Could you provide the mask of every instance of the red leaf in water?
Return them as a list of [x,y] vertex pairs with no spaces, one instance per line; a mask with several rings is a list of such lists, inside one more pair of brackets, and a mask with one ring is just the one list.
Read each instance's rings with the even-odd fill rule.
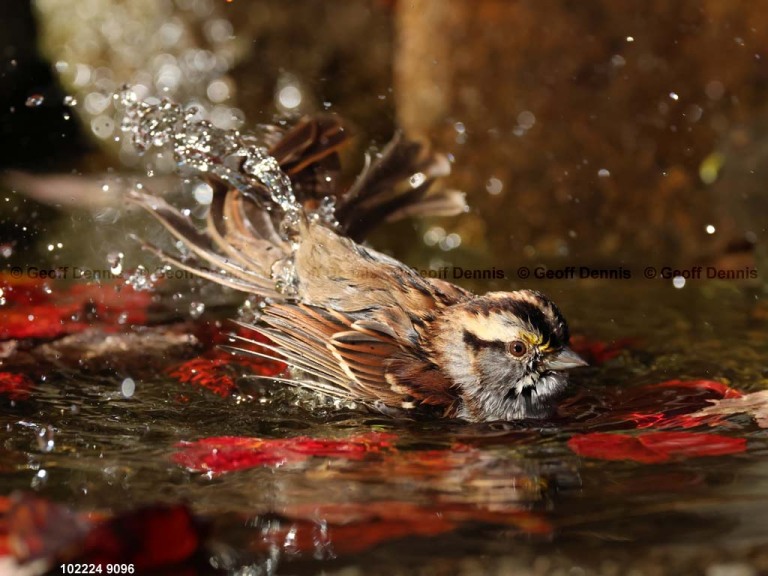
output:
[[185,505],[159,505],[140,509],[121,515],[98,525],[89,533],[83,545],[83,550],[78,556],[78,561],[97,564],[122,563],[134,564],[139,573],[143,570],[153,570],[183,562],[189,559],[200,549],[204,535],[201,527]]
[[5,306],[26,305],[33,305],[47,301],[51,298],[45,288],[48,284],[44,281],[30,278],[15,278],[5,271],[0,272],[0,288],[2,295],[6,302]]
[[170,368],[167,374],[183,383],[201,386],[223,397],[229,396],[235,389],[237,377],[247,373],[265,376],[276,376],[285,370],[285,364],[260,357],[246,354],[236,354],[218,347],[222,345],[235,345],[240,348],[266,353],[271,352],[259,346],[258,342],[268,342],[265,338],[242,327],[236,327],[234,333],[243,335],[254,342],[232,341],[233,331],[218,324],[219,323],[200,323],[196,328],[196,337],[208,347],[207,351],[199,357]]
[[647,403],[649,408],[658,407],[663,411],[634,412],[630,414],[630,419],[635,422],[638,428],[670,428],[677,427],[688,428],[706,425],[715,425],[724,419],[714,416],[706,418],[696,413],[699,409],[710,405],[711,400],[742,398],[742,393],[720,382],[708,380],[670,380],[655,384],[643,386],[631,392],[626,400],[628,405]]
[[569,448],[579,455],[584,457],[608,460],[630,460],[645,463],[663,462],[667,460],[668,456],[653,451],[645,447],[636,437],[627,435],[607,433],[590,433],[571,437],[568,442]]
[[[213,339],[213,343],[234,346],[244,351],[243,353],[235,353],[216,347],[212,352],[216,358],[227,358],[229,362],[243,366],[255,374],[271,376],[279,374],[285,370],[286,366],[283,362],[271,360],[255,355],[248,355],[248,351],[271,355],[272,352],[259,344],[271,344],[267,338],[243,326],[235,325],[233,329],[223,329]],[[234,343],[231,339],[233,335],[239,336],[247,340],[237,339]]]
[[8,372],[0,372],[0,396],[5,396],[11,400],[24,400],[28,399],[34,384],[27,376],[20,374]]
[[0,520],[0,556],[10,555],[20,562],[39,559],[81,562],[101,565],[119,563],[135,564],[136,570],[154,570],[188,560],[201,546],[204,534],[200,525],[185,505],[162,505],[138,509],[107,520],[87,518],[72,511],[59,504],[29,495],[21,495],[0,503],[8,505]]
[[39,558],[49,558],[60,555],[64,551],[69,551],[79,544],[90,528],[90,523],[63,506],[50,501],[27,495],[11,497],[9,510],[4,516],[8,529],[7,541],[10,554],[22,562]]
[[364,435],[350,437],[342,440],[301,437],[282,439],[267,439],[240,437],[216,437],[206,438],[193,442],[183,442],[177,445],[180,450],[172,457],[176,463],[194,471],[211,471],[216,473],[227,472],[261,466],[272,466],[292,462],[300,462],[313,457],[341,458],[359,460],[370,454],[394,449],[392,442],[397,436],[380,433],[371,433]]
[[643,463],[657,463],[675,459],[732,454],[746,451],[746,440],[742,438],[735,438],[713,434],[682,432],[653,432],[634,436],[612,433],[589,433],[572,437],[568,442],[569,448],[581,456],[606,460],[630,460]]
[[665,453],[674,458],[687,458],[709,456],[718,456],[744,452],[747,446],[746,439],[706,433],[674,432],[658,432],[639,436],[639,440],[648,448],[655,451]]
[[231,362],[229,358],[213,358],[199,357],[181,364],[168,370],[169,375],[183,383],[201,386],[223,397],[229,396],[235,388],[235,382],[232,374]]
[[78,305],[39,304],[20,308],[14,308],[4,311],[2,325],[0,325],[0,340],[14,339],[19,340],[34,338],[35,339],[51,339],[88,328],[89,324],[71,319],[81,310]]
[[153,293],[149,291],[138,291],[120,281],[99,284],[76,284],[69,290],[69,295],[82,305],[86,304],[94,308],[94,315],[98,322],[109,325],[129,325],[134,324],[143,325],[147,323],[147,310],[153,302]]
[[147,309],[153,300],[150,292],[137,292],[132,288],[117,282],[98,284],[76,284],[51,290],[51,280],[33,280],[13,281],[3,277],[0,281],[0,287],[7,302],[3,311],[3,321],[0,327],[0,340],[13,339],[52,339],[84,330],[96,324],[113,329],[123,325],[147,323]]

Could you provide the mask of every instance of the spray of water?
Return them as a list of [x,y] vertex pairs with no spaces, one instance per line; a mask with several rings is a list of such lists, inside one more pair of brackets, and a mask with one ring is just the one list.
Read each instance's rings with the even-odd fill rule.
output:
[[[165,99],[155,104],[139,100],[134,92],[126,88],[114,97],[124,112],[120,129],[130,137],[137,152],[143,154],[152,149],[171,148],[178,171],[191,176],[212,176],[261,203],[269,210],[279,210],[279,233],[292,247],[291,255],[274,263],[271,273],[277,289],[289,299],[298,295],[298,280],[294,264],[294,256],[299,240],[299,225],[304,209],[296,199],[290,179],[281,169],[277,161],[253,134],[221,129],[204,120],[195,119],[199,111],[194,108],[185,109],[180,105]],[[328,197],[322,200],[317,210],[305,216],[313,220],[318,220],[331,227],[336,226],[334,198]],[[264,188],[270,201],[264,202]]]

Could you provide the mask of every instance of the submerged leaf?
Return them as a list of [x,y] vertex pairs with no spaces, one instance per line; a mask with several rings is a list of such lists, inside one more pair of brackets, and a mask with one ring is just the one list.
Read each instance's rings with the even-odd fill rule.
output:
[[[200,386],[222,397],[226,397],[235,392],[237,378],[246,375],[275,376],[284,371],[286,365],[281,362],[247,354],[234,354],[218,346],[231,343],[232,333],[219,327],[203,326],[198,329],[198,337],[210,347],[201,356],[168,368],[165,372],[182,383]],[[257,343],[264,338],[255,333],[248,332],[248,341],[238,341],[240,349],[262,353],[269,352]],[[245,329],[237,327],[234,334],[240,334]]]
[[144,570],[157,570],[189,560],[203,546],[205,531],[202,525],[185,505],[158,505],[139,508],[105,520],[98,515],[84,516],[54,502],[28,495],[19,495],[0,503],[0,556],[8,555],[21,564],[33,560],[76,562],[102,566],[118,563],[133,564],[139,573]]
[[46,280],[18,280],[2,275],[0,279],[0,288],[6,303],[3,308],[3,321],[0,325],[0,340],[18,340],[31,339],[48,340],[79,332],[93,326],[98,326],[111,330],[135,324],[146,324],[148,320],[148,309],[152,303],[152,293],[140,292],[119,282],[110,282],[99,284],[77,284],[69,286],[57,285],[54,290]]
[[654,432],[635,435],[612,433],[591,433],[573,436],[568,442],[569,448],[579,455],[585,457],[606,460],[628,460],[643,463],[658,463],[676,459],[683,459],[708,456],[717,456],[744,452],[746,448],[746,439],[736,438],[713,434],[684,432]]
[[15,401],[28,399],[34,384],[30,378],[22,374],[7,372],[0,372],[0,397],[4,397]]
[[266,439],[242,437],[211,437],[192,442],[183,442],[177,445],[180,450],[173,456],[176,463],[194,471],[228,472],[262,466],[274,466],[292,462],[300,462],[313,457],[340,458],[358,460],[370,454],[395,450],[392,441],[397,437],[391,434],[372,433],[338,440],[301,437],[278,439]]

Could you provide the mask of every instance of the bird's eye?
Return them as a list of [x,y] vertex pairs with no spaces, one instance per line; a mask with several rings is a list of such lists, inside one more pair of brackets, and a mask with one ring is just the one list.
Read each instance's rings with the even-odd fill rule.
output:
[[508,344],[508,350],[511,355],[515,357],[521,357],[525,355],[527,351],[527,347],[525,343],[521,341],[517,340]]

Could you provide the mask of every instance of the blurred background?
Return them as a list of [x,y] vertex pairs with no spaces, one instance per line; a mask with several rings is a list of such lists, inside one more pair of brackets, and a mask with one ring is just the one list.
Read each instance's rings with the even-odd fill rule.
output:
[[[761,3],[722,0],[632,1],[618,9],[608,0],[584,3],[564,0],[349,0],[342,2],[259,0],[41,0],[2,2],[0,12],[0,170],[85,175],[95,183],[147,170],[146,159],[140,161],[118,140],[119,125],[110,95],[128,83],[144,98],[167,96],[185,104],[196,102],[216,126],[239,129],[319,111],[335,112],[348,121],[357,137],[347,159],[348,179],[360,168],[362,153],[374,144],[383,145],[397,128],[452,155],[454,170],[446,186],[466,191],[471,212],[454,218],[404,224],[380,231],[371,242],[420,268],[450,264],[508,269],[523,264],[626,266],[640,271],[647,264],[687,267],[712,262],[754,267],[753,253],[765,254],[768,199],[768,16]],[[117,209],[85,187],[73,196],[71,182],[41,204],[20,193],[30,186],[13,171],[2,189],[0,255],[6,257],[91,258],[103,264],[105,252],[126,242]],[[159,178],[173,167],[156,161],[152,173]]]

